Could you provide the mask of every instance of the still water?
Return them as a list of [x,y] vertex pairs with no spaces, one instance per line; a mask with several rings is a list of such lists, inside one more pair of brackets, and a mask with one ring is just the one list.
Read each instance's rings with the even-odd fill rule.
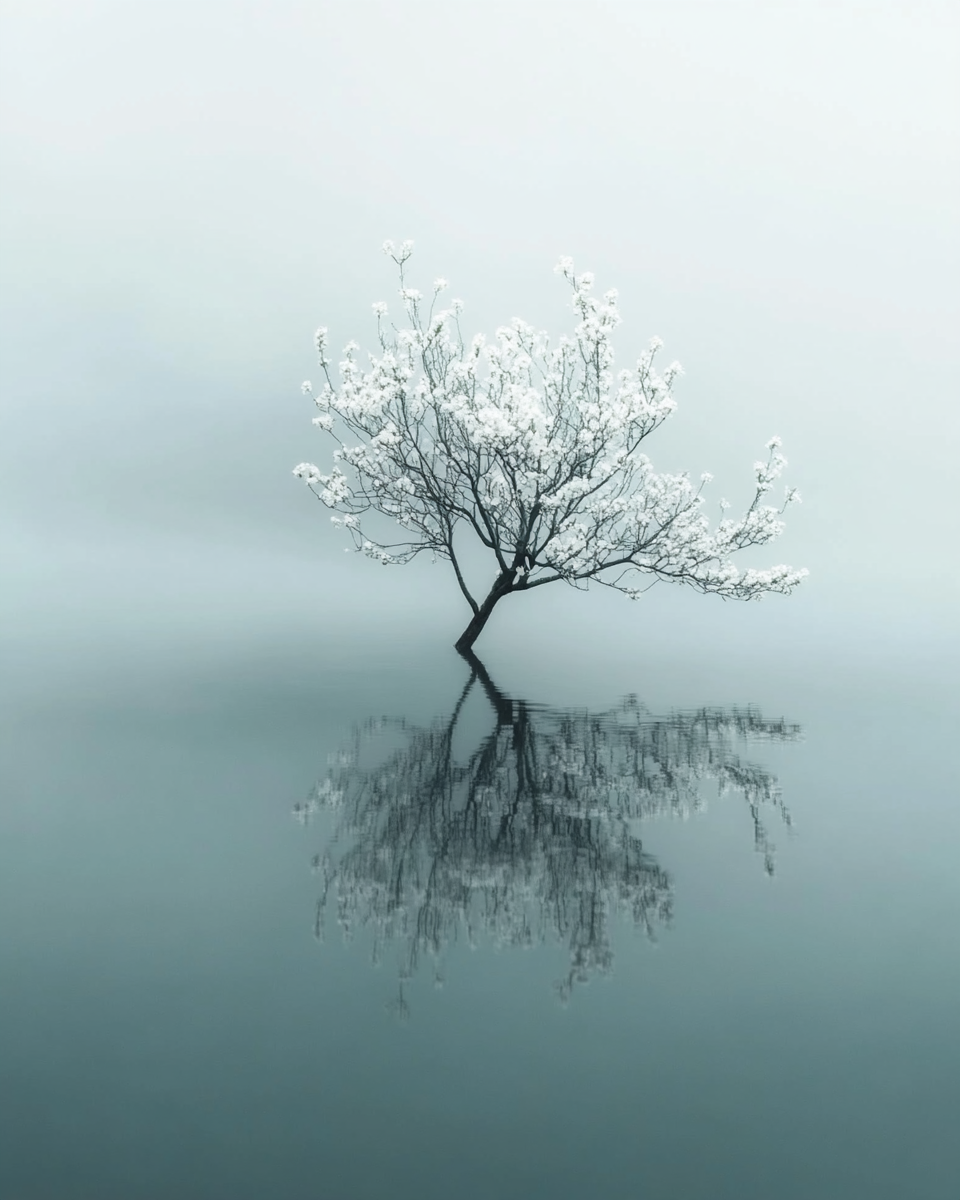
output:
[[233,1200],[273,1198],[622,1197],[952,1200],[960,1193],[960,894],[955,663],[939,659],[853,662],[801,654],[782,664],[635,656],[570,667],[530,648],[469,663],[438,646],[375,647],[358,632],[348,651],[249,642],[220,657],[174,648],[147,665],[98,651],[95,667],[15,687],[3,713],[4,794],[0,811],[0,1200]]

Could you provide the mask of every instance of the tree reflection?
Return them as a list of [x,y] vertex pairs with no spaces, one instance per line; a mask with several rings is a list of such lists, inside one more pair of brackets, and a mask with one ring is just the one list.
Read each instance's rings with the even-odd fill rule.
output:
[[[703,807],[701,788],[707,779],[743,798],[750,814],[755,845],[769,874],[774,871],[774,849],[763,817],[769,812],[790,825],[774,775],[735,753],[740,739],[795,740],[799,726],[764,718],[754,709],[705,708],[655,717],[632,695],[610,710],[597,712],[546,707],[505,696],[476,657],[467,655],[471,675],[450,715],[421,728],[402,719],[370,721],[358,728],[296,815],[305,822],[322,811],[335,811],[334,834],[326,850],[313,860],[323,884],[316,911],[316,934],[321,938],[331,910],[346,937],[358,926],[373,930],[375,961],[393,941],[401,946],[397,1008],[406,1011],[404,984],[428,958],[440,984],[445,947],[464,936],[472,944],[489,935],[500,944],[527,946],[554,938],[569,948],[569,968],[556,987],[566,999],[576,983],[611,969],[610,919],[623,912],[650,938],[672,917],[673,887],[670,876],[642,846],[641,822],[664,813],[685,817]],[[478,684],[492,709],[492,724],[463,750],[464,704]]]

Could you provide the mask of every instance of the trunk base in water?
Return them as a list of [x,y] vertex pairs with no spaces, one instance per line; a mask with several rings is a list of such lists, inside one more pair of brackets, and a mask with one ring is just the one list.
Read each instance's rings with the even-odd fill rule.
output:
[[490,613],[482,615],[482,611],[475,615],[469,624],[455,644],[455,649],[462,654],[470,654],[474,644],[485,625]]
[[486,624],[496,604],[513,589],[511,578],[502,576],[494,585],[489,593],[472,618],[465,630],[455,644],[455,649],[462,654],[469,653]]

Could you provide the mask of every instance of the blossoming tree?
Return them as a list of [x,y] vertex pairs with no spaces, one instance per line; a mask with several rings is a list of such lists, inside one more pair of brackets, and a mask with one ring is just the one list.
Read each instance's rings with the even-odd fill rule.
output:
[[[767,443],[768,457],[754,464],[755,492],[746,512],[711,525],[704,510],[703,487],[712,477],[656,473],[640,446],[675,410],[671,386],[682,369],[675,362],[659,374],[654,365],[661,342],[655,337],[634,368],[614,372],[613,333],[620,321],[615,290],[596,298],[590,273],[575,273],[571,260],[562,258],[556,269],[571,287],[576,328],[555,343],[519,319],[498,330],[491,344],[480,334],[467,343],[460,329],[461,301],[437,308],[447,282],[436,280],[429,298],[407,285],[406,269],[413,243],[383,246],[398,267],[404,327],[391,323],[386,305],[376,303],[380,352],[360,366],[356,342],[348,342],[334,380],[326,328],[317,330],[316,345],[325,381],[318,393],[305,383],[320,412],[313,422],[337,441],[331,473],[302,462],[294,471],[334,514],[333,522],[349,531],[357,550],[385,564],[405,563],[424,551],[449,561],[473,615],[456,646],[469,651],[502,598],[560,581],[583,589],[592,580],[636,597],[659,579],[685,583],[705,593],[746,600],[793,589],[807,572],[786,566],[740,570],[730,559],[738,551],[770,542],[782,532],[781,514],[800,494],[788,487],[780,507],[763,502],[786,465],[777,437]],[[493,558],[493,581],[485,595],[474,596],[465,579],[462,536],[476,538]],[[394,541],[371,522],[377,513],[401,530]]]

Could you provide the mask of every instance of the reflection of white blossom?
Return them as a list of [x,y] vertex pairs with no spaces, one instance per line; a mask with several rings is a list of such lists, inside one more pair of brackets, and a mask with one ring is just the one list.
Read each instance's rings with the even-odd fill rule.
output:
[[[576,323],[572,333],[554,341],[517,318],[489,340],[478,334],[468,344],[460,334],[458,302],[440,312],[405,281],[404,268],[413,244],[384,246],[399,267],[404,327],[388,322],[386,305],[376,304],[380,349],[361,367],[355,341],[345,346],[336,384],[330,370],[326,329],[318,330],[317,347],[326,383],[314,399],[320,413],[314,423],[338,442],[331,474],[303,462],[294,471],[342,519],[358,550],[383,563],[403,563],[425,550],[451,561],[476,616],[480,605],[470,596],[459,569],[453,536],[470,531],[496,556],[498,576],[491,598],[560,580],[575,584],[594,579],[635,597],[656,578],[684,582],[702,591],[743,599],[792,590],[807,572],[786,566],[741,570],[731,560],[737,551],[771,542],[783,531],[783,508],[800,497],[789,487],[780,506],[762,503],[786,467],[778,436],[767,441],[768,458],[754,463],[754,498],[741,516],[710,525],[702,501],[708,473],[695,485],[686,474],[658,474],[639,447],[676,409],[671,389],[682,368],[676,362],[660,372],[654,362],[663,343],[656,337],[632,367],[615,371],[612,337],[621,320],[615,290],[595,297],[592,277],[563,258],[557,268],[570,286]],[[407,532],[394,542],[368,526],[372,512],[387,516]],[[435,302],[447,283],[437,279],[431,294]]]
[[[403,975],[411,975],[425,954],[439,962],[447,945],[462,938],[472,945],[483,935],[504,946],[528,946],[555,939],[569,947],[569,973],[559,985],[561,994],[613,964],[608,925],[613,914],[624,914],[649,937],[672,915],[672,886],[669,876],[644,849],[638,833],[644,821],[664,815],[685,818],[702,807],[701,788],[706,781],[743,796],[752,817],[755,842],[769,872],[773,872],[773,850],[761,814],[768,807],[790,823],[773,776],[734,752],[739,739],[791,740],[799,736],[796,726],[764,719],[753,710],[703,709],[654,718],[634,697],[603,713],[546,708],[503,697],[479,663],[452,715],[425,728],[383,719],[355,730],[351,744],[295,813],[305,822],[322,811],[338,811],[339,824],[330,847],[313,861],[323,885],[317,908],[317,936],[332,911],[346,938],[360,926],[373,931],[375,959],[380,959],[388,943],[399,942]],[[496,724],[465,757],[454,755],[453,736],[466,695],[479,677],[496,714]],[[386,735],[400,741],[396,749],[375,756]]]

